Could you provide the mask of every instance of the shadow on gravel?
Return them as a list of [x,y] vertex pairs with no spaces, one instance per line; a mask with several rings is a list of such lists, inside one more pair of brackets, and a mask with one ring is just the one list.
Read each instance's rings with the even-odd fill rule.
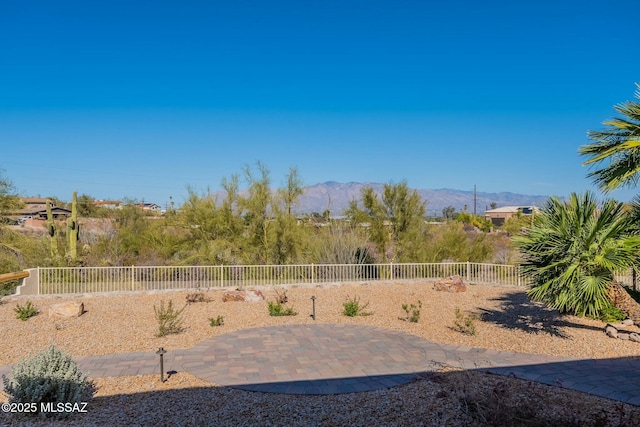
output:
[[[632,375],[634,380],[638,379],[638,364],[616,359],[607,359],[599,361],[581,361],[544,364],[540,366],[514,366],[497,370],[498,376],[482,370],[425,372],[409,383],[384,390],[357,393],[304,395],[245,391],[256,384],[241,385],[242,389],[215,386],[205,387],[179,388],[179,377],[172,377],[164,387],[171,387],[174,379],[178,381],[173,388],[96,397],[86,405],[86,413],[72,413],[68,418],[52,420],[22,417],[17,414],[0,413],[0,425],[43,427],[60,426],[68,427],[83,426],[206,426],[225,427],[270,425],[287,427],[377,425],[438,426],[449,425],[483,427],[547,427],[552,426],[575,427],[630,427],[640,425],[640,407],[627,405],[565,389],[557,379],[552,385],[524,380],[532,370],[562,373],[606,368],[605,375]],[[616,398],[631,398],[635,393],[616,391],[606,384],[596,390]],[[594,386],[588,382],[573,384],[579,390]],[[357,382],[368,378],[355,377],[334,380]]]
[[480,317],[482,321],[493,323],[508,329],[521,330],[530,333],[546,333],[556,337],[569,338],[570,336],[563,332],[562,328],[566,327],[586,329],[600,331],[600,328],[578,324],[568,321],[569,317],[561,314],[556,310],[550,309],[543,304],[534,302],[529,299],[525,293],[519,292],[508,293],[501,297],[493,300],[501,302],[501,309],[495,310],[480,308]]

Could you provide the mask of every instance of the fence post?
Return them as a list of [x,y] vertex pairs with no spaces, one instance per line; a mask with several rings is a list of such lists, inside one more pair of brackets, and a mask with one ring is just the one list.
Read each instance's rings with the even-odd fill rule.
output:
[[468,260],[466,263],[466,278],[467,282],[470,282],[470,263]]
[[520,286],[521,286],[521,280],[520,267],[521,266],[517,265],[514,267],[516,268],[517,280],[517,285]]
[[224,265],[220,265],[220,281],[221,287],[224,287]]
[[131,290],[134,291],[135,289],[135,276],[134,267],[132,264],[131,269]]
[[311,264],[311,283],[314,284],[315,282],[315,273],[314,275],[315,271],[314,264]]

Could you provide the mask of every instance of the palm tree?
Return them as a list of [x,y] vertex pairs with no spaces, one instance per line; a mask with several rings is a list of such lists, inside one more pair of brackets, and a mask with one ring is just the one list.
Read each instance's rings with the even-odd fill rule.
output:
[[612,200],[606,201],[599,206],[592,192],[587,192],[583,195],[572,194],[566,203],[555,197],[550,199],[535,220],[533,226],[525,230],[523,234],[513,239],[523,258],[522,272],[532,280],[532,286],[528,293],[532,300],[542,302],[562,312],[571,312],[575,314],[596,316],[607,306],[614,305],[626,313],[635,323],[640,324],[640,305],[634,301],[625,289],[614,280],[614,273],[628,268],[637,261],[640,250],[640,236],[634,233],[630,223],[631,217],[624,212],[622,203]]
[[[588,135],[593,143],[579,147],[579,154],[590,157],[582,164],[591,166],[598,165],[604,161],[609,160],[609,164],[588,174],[588,177],[593,178],[595,182],[603,192],[609,192],[621,186],[636,187],[640,178],[640,122],[640,103],[635,101],[627,101],[613,108],[624,117],[616,118],[604,122],[605,129],[601,131],[589,131]],[[636,83],[637,89],[634,96],[640,100],[640,84]]]

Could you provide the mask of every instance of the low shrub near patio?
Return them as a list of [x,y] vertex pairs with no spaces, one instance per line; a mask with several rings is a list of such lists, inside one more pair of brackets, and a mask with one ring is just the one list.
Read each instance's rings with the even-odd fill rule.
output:
[[215,318],[209,318],[209,320],[210,326],[214,327],[216,326],[220,326],[224,325],[224,317],[220,315]]
[[476,336],[476,331],[475,318],[471,315],[463,315],[460,309],[456,307],[455,312],[456,319],[454,323],[454,330],[470,336]]
[[158,323],[158,330],[156,333],[156,337],[161,337],[170,334],[178,334],[184,330],[182,324],[184,320],[182,314],[186,306],[179,310],[174,308],[172,300],[169,300],[168,304],[165,307],[164,300],[161,300],[159,308],[154,305],[154,311],[156,319]]
[[402,310],[406,312],[406,317],[400,319],[414,323],[418,323],[420,318],[420,309],[422,308],[422,304],[419,299],[417,305],[412,303],[413,304],[402,304]]
[[355,296],[356,297],[351,298],[347,296],[347,300],[343,304],[343,315],[350,317],[361,316],[368,316],[374,313],[365,311],[369,304],[370,303],[361,304],[359,297]]
[[298,314],[292,307],[286,307],[285,305],[288,301],[288,297],[286,294],[286,288],[281,293],[278,289],[274,289],[276,296],[275,301],[270,301],[268,304],[268,308],[270,316],[294,316]]
[[285,307],[285,305],[277,301],[270,301],[268,304],[268,308],[270,316],[294,316],[298,314],[292,307]]
[[74,405],[82,409],[92,397],[95,391],[94,385],[80,370],[76,362],[68,355],[52,345],[46,349],[20,362],[13,368],[10,379],[3,375],[2,379],[5,391],[9,397],[9,403],[24,403],[29,410],[22,412],[31,415],[66,417],[72,411],[49,411],[41,412],[43,406],[49,404],[49,408],[58,408],[57,404]]

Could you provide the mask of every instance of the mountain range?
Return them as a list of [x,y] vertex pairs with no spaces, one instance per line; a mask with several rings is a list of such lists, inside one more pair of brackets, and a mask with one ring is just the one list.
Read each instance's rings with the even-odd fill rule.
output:
[[[475,210],[474,208],[474,191],[466,191],[450,189],[415,189],[426,202],[427,216],[440,216],[444,208],[451,206],[458,211],[466,210],[471,213],[475,212],[480,215],[490,208],[494,202],[498,207],[505,206],[541,206],[550,196],[536,195],[535,196],[506,192],[495,193],[475,192]],[[350,201],[359,199],[363,188],[369,186],[373,188],[379,195],[382,191],[384,184],[378,183],[360,183],[356,182],[342,183],[331,181],[305,187],[303,195],[299,199],[295,209],[297,213],[309,214],[314,212],[321,213],[328,209],[332,216],[340,216],[349,205]]]

